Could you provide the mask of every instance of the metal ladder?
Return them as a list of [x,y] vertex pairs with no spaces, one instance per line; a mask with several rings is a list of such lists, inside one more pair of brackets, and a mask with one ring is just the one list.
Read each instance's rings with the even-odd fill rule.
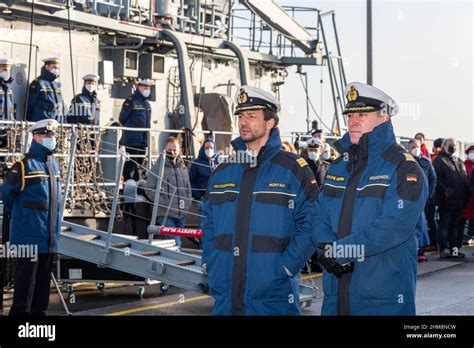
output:
[[[163,283],[187,290],[202,292],[208,292],[207,276],[201,271],[202,262],[201,257],[153,245],[153,233],[150,233],[150,239],[146,241],[133,240],[122,235],[112,233],[118,201],[120,179],[125,159],[124,154],[121,154],[117,168],[115,183],[113,203],[107,232],[93,229],[67,221],[62,220],[58,251],[64,255],[96,264],[100,267],[106,267],[151,280],[157,280]],[[70,150],[69,163],[62,208],[64,212],[65,203],[69,193],[74,164],[74,159],[76,147],[77,134],[73,133]],[[306,285],[300,284],[300,301],[306,305],[310,304],[316,289]],[[156,219],[161,184],[161,180],[158,180],[155,194],[153,214],[149,231],[153,230]],[[164,153],[161,157],[159,177],[163,178],[164,160]]]

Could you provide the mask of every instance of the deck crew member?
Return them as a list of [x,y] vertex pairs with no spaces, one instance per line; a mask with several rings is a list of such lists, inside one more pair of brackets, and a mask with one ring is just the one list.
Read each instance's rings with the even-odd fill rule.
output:
[[100,101],[97,97],[96,89],[98,84],[99,76],[95,74],[88,74],[82,77],[84,84],[81,93],[75,96],[71,103],[67,118],[67,122],[70,123],[92,125],[99,125],[100,119]]
[[6,177],[6,182],[3,186],[4,211],[12,216],[10,245],[23,246],[24,250],[32,250],[28,256],[18,255],[19,259],[15,273],[13,303],[9,315],[45,315],[48,306],[51,275],[54,255],[56,254],[60,228],[61,188],[58,163],[51,152],[55,149],[58,121],[49,119],[36,122],[29,130],[33,135],[33,140],[29,151],[22,159],[15,163]]
[[[122,126],[132,128],[150,128],[151,112],[151,106],[148,100],[151,92],[152,80],[139,80],[136,91],[124,101],[120,114],[119,119]],[[148,135],[146,131],[125,131],[121,142],[125,145],[127,153],[131,155],[145,155],[148,144]],[[136,181],[140,180],[139,167],[143,162],[144,157],[134,157],[133,161],[129,160],[125,164],[123,173],[125,181],[131,178]]]
[[203,268],[207,272],[210,291],[215,300],[213,315],[300,315],[298,274],[315,249],[312,240],[314,204],[319,190],[314,177],[305,160],[297,155],[283,151],[278,127],[280,104],[270,93],[255,87],[242,86],[238,94],[236,112],[240,136],[231,142],[235,153],[216,168],[209,180],[208,195],[203,207],[206,217],[203,228]]
[[62,122],[64,115],[64,103],[61,88],[61,83],[57,79],[59,78],[61,59],[56,56],[43,59],[44,64],[41,70],[41,74],[30,84],[29,89],[27,111],[27,121],[36,122],[45,119],[54,119],[60,122]]
[[341,156],[332,163],[326,175],[321,193],[318,198],[316,207],[317,225],[315,232],[315,241],[321,250],[319,259],[325,269],[323,276],[324,299],[322,310],[322,315],[415,315],[415,293],[417,269],[417,245],[416,232],[428,195],[428,185],[423,173],[415,159],[402,146],[397,144],[391,120],[398,108],[393,99],[380,89],[362,83],[354,82],[347,85],[345,91],[347,102],[344,113],[348,119],[349,132],[334,144]]
[[[11,82],[14,80],[11,76],[11,69],[13,61],[10,59],[0,59],[0,119],[12,121],[14,117],[13,92],[11,88]],[[7,132],[4,130],[0,130],[0,147],[4,147],[7,146]]]

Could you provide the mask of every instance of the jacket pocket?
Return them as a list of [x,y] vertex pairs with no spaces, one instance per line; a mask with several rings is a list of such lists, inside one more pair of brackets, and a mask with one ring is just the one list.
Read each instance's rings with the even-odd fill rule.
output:
[[284,237],[282,238],[278,237],[258,235],[254,235],[252,239],[252,252],[261,253],[282,253],[287,247],[289,243],[290,239],[289,237]]
[[215,250],[211,253],[206,266],[208,282],[210,293],[213,297],[225,296],[227,293],[230,286],[230,266],[232,257],[230,253],[224,252],[217,250]]
[[324,184],[322,189],[322,193],[324,193],[324,197],[333,198],[339,198],[343,196],[345,189],[345,187],[341,186],[334,186],[326,184]]
[[38,106],[39,106],[41,110],[48,112],[53,112],[55,109],[55,105],[54,103],[50,101],[43,100],[39,102]]
[[259,202],[264,203],[275,204],[287,207],[291,207],[290,206],[293,201],[293,205],[296,196],[297,195],[288,193],[280,192],[273,192],[267,191],[269,192],[256,192],[256,201]]
[[372,185],[368,185],[357,189],[357,196],[360,197],[370,197],[383,199],[387,190],[389,186],[390,185],[380,184],[374,184]]
[[217,205],[225,203],[234,201],[237,197],[238,196],[238,192],[224,191],[222,192],[210,192],[210,204],[213,205]]
[[213,241],[215,250],[228,251],[230,251],[232,247],[232,243],[233,235],[231,234],[223,234],[221,235],[217,235],[215,236]]
[[23,203],[23,207],[32,209],[48,211],[49,207],[48,201],[27,200],[24,200]]

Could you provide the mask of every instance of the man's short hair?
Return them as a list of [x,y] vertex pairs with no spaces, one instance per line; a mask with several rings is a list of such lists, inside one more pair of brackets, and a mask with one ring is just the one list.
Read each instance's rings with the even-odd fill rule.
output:
[[179,142],[177,138],[173,136],[169,136],[167,139],[165,146],[170,143],[175,143],[179,145]]
[[274,120],[275,118],[275,123],[274,128],[276,128],[277,127],[279,122],[279,118],[277,113],[270,109],[263,109],[264,119],[266,121],[268,121],[273,118]]
[[408,141],[408,146],[410,146],[410,145],[415,143],[419,146],[420,144],[417,142],[420,140],[413,138]]

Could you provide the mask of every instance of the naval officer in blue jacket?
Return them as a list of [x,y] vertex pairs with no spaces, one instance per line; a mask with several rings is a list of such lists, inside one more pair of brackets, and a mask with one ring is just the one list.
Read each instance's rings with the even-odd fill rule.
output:
[[415,315],[415,297],[417,266],[417,250],[416,227],[420,221],[428,195],[427,181],[418,163],[401,145],[397,144],[391,120],[398,108],[393,99],[384,92],[370,85],[354,82],[346,86],[347,103],[344,112],[347,116],[349,131],[334,145],[341,156],[332,163],[326,175],[316,208],[317,226],[315,230],[315,242],[320,250],[319,259],[325,269],[323,276],[324,300],[322,310],[322,315]]
[[59,124],[56,120],[46,119],[34,124],[29,130],[33,135],[33,140],[29,152],[21,159],[15,163],[6,177],[3,187],[3,199],[5,212],[11,215],[12,222],[10,236],[10,244],[16,246],[18,250],[34,250],[28,255],[17,255],[19,258],[15,272],[13,303],[9,315],[44,315],[49,303],[49,290],[54,256],[57,252],[60,224],[61,190],[59,166],[52,153],[56,146],[56,136]]
[[[152,80],[147,79],[145,80],[139,80],[135,92],[124,101],[119,117],[119,121],[123,127],[132,128],[150,128],[151,122],[151,105],[149,100],[153,84]],[[148,145],[148,133],[145,131],[133,131],[129,130],[123,132],[122,143],[126,148],[127,153],[131,155],[138,155],[145,156]],[[135,157],[133,161],[129,160],[125,163],[123,172],[124,180],[132,179],[136,181],[140,180],[140,167],[143,163],[145,157]]]
[[96,125],[100,125],[100,101],[97,96],[97,85],[99,80],[99,76],[95,74],[87,74],[82,77],[84,84],[81,93],[80,93],[74,97],[71,103],[67,117],[67,122],[75,124]]
[[298,277],[300,270],[315,250],[312,238],[315,201],[319,191],[314,177],[306,161],[297,155],[282,151],[282,145],[278,128],[279,102],[270,93],[251,86],[242,86],[238,94],[236,112],[240,136],[232,142],[234,153],[220,164],[211,175],[208,186],[208,194],[203,208],[206,218],[203,228],[203,270],[207,272],[210,291],[215,300],[212,314],[219,315],[301,315]]
[[41,74],[36,79],[32,81],[29,87],[28,96],[27,113],[26,115],[27,121],[36,122],[45,119],[54,119],[60,122],[63,122],[64,112],[64,102],[61,88],[61,84],[58,80],[60,71],[61,59],[56,56],[43,59],[44,64],[41,70]]

